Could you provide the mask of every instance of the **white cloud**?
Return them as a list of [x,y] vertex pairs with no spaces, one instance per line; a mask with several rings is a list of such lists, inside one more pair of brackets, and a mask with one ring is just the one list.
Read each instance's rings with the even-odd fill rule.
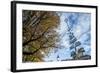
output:
[[[70,59],[71,57],[70,56],[70,52],[71,52],[69,48],[70,44],[69,43],[68,37],[69,39],[69,37],[67,33],[68,33],[68,28],[67,24],[69,24],[69,22],[66,23],[65,20],[66,17],[67,19],[70,14],[71,16],[71,13],[62,13],[61,17],[60,18],[60,22],[61,22],[58,28],[57,30],[56,28],[57,33],[59,33],[60,42],[56,42],[58,43],[62,46],[63,46],[62,50],[60,47],[59,50],[55,53],[53,52],[49,54],[49,57],[46,57],[45,60],[47,61],[54,60],[52,61],[57,61],[57,55],[59,55],[61,61],[61,59]],[[77,19],[77,24],[74,24],[72,28],[73,30],[74,35],[75,35],[79,42],[80,41],[82,43],[81,47],[85,47],[84,48],[86,52],[87,55],[87,53],[90,54],[90,45],[84,45],[85,40],[89,38],[90,38],[87,34],[91,31],[89,30],[90,28],[90,23],[91,25],[90,21],[90,17],[91,19],[90,14],[82,13],[77,13],[78,15],[77,17],[76,13],[74,13],[73,15],[73,19],[72,17],[73,21],[75,19]],[[85,33],[83,36],[84,31]]]

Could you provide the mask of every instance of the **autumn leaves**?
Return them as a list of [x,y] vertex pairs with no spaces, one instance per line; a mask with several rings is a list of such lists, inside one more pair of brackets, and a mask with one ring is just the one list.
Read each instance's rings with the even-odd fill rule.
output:
[[23,33],[22,31],[23,35],[23,62],[39,62],[43,61],[43,57],[48,54],[51,49],[53,49],[53,47],[56,47],[56,41],[60,40],[56,37],[58,37],[58,33],[53,29],[56,29],[58,27],[60,20],[60,19],[56,12],[40,11],[39,11],[23,10],[22,14],[23,13],[22,19],[23,17]]

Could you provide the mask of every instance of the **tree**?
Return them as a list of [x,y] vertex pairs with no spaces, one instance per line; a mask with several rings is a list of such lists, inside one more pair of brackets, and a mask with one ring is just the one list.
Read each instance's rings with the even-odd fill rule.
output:
[[[75,50],[71,52],[71,57],[75,60],[77,60],[84,56],[83,52],[85,52],[84,48],[82,47],[79,48],[79,47],[81,44],[80,40],[79,42],[78,40],[74,35],[74,33],[72,31],[72,27],[69,26],[69,24],[66,25],[68,26],[69,38],[70,50],[74,50],[73,49]],[[65,20],[66,24],[68,21],[67,17]],[[78,48],[77,49],[77,47],[78,47]]]
[[49,51],[55,47],[57,47],[56,43],[59,39],[58,38],[58,33],[54,30],[58,27],[60,19],[56,12],[48,11],[35,11],[27,10],[23,10],[23,17],[22,15],[23,21],[23,62],[39,62],[43,61],[43,57],[47,54],[48,54]]
[[71,57],[74,59],[76,59],[76,52],[74,51],[71,52]]

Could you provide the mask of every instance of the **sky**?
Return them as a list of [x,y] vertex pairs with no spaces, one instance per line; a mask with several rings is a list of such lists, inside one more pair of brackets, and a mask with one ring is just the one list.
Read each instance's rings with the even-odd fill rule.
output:
[[89,13],[84,13],[68,12],[61,12],[57,13],[60,14],[60,25],[59,25],[57,29],[56,27],[56,31],[59,35],[59,37],[60,41],[58,43],[64,47],[60,48],[55,48],[49,52],[48,56],[45,56],[44,59],[46,62],[53,61],[59,61],[67,59],[72,59],[71,54],[72,50],[70,50],[69,46],[70,47],[68,32],[68,29],[71,28],[71,30],[70,30],[74,35],[74,36],[78,39],[76,40],[81,42],[81,45],[78,47],[84,47],[85,53],[84,51],[84,55],[91,55],[91,42],[90,44],[91,40],[91,32],[90,34],[91,28],[91,14]]

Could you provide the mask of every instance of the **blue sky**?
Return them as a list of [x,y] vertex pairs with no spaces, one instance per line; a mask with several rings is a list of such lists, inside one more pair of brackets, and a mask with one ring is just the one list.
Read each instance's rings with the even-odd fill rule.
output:
[[59,12],[60,14],[60,24],[58,28],[57,27],[56,31],[59,35],[59,37],[60,41],[58,43],[62,46],[64,47],[62,48],[55,48],[52,50],[50,52],[47,57],[46,55],[44,58],[44,60],[48,62],[49,61],[55,61],[60,60],[58,61],[68,59],[72,59],[71,55],[70,57],[71,51],[69,48],[70,47],[69,40],[68,31],[68,27],[71,28],[71,32],[73,32],[75,37],[77,38],[77,40],[81,42],[81,45],[78,47],[84,47],[85,51],[85,53],[83,54],[90,55],[91,55],[91,42],[90,44],[91,40],[91,32],[90,34],[91,28],[90,29],[91,25],[91,14],[89,13],[84,13],[68,12]]

